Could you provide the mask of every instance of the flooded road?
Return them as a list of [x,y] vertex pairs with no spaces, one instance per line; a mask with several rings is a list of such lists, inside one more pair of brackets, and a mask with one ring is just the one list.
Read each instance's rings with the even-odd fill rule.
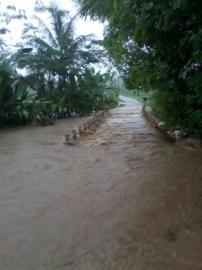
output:
[[112,110],[111,115],[103,125],[92,135],[79,139],[74,147],[62,144],[64,133],[84,120],[79,119],[63,121],[52,127],[26,127],[0,131],[0,270],[7,270],[172,270],[202,270],[202,154],[201,150],[184,149],[166,142],[162,135],[150,127],[141,116],[141,105],[135,100],[124,97],[125,106]]

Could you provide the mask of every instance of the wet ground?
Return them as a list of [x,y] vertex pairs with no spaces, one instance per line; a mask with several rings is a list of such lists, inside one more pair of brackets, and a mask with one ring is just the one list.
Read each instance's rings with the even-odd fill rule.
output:
[[125,106],[112,110],[111,115],[95,134],[79,139],[74,147],[62,144],[64,132],[85,120],[81,119],[62,121],[52,127],[25,127],[16,129],[4,130],[0,132],[0,270],[142,270],[198,270],[202,268],[202,150],[185,149],[167,142],[162,135],[148,125],[141,116],[141,105],[131,98],[124,98]]

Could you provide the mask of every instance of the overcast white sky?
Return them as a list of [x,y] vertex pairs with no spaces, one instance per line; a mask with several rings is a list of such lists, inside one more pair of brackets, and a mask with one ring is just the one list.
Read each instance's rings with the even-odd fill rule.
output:
[[[85,20],[80,18],[78,18],[75,23],[75,34],[78,35],[96,34],[97,38],[101,39],[103,38],[103,34],[104,26],[102,23],[98,22],[92,21],[89,19]],[[29,20],[32,17],[34,13],[33,11],[36,0],[0,0],[0,4],[1,10],[3,10],[9,5],[15,5],[17,9],[24,9]],[[9,28],[11,32],[10,34],[7,34],[7,42],[16,43],[20,41],[23,25],[22,21],[18,20],[14,20],[14,21],[10,23]],[[77,13],[77,8],[72,0],[41,0],[41,2],[42,2],[46,5],[53,3],[57,4],[57,5],[63,9],[70,11],[72,16]]]

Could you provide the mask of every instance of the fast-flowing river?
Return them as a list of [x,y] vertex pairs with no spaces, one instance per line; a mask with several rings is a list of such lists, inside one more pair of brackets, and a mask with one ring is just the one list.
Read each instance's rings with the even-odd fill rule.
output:
[[162,134],[150,127],[141,116],[141,105],[133,99],[122,97],[125,105],[111,111],[111,115],[107,120],[94,134],[78,139],[75,146],[67,146],[62,143],[63,134],[76,125],[82,123],[83,119],[61,121],[54,126],[46,127],[23,127],[0,131],[0,270],[7,270],[191,270],[202,270],[202,150],[184,148],[170,143],[165,140]]

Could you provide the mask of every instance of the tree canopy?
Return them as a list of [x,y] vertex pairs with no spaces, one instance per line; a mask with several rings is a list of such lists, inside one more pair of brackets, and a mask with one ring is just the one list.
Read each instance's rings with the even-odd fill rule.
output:
[[81,6],[81,15],[108,21],[105,33],[105,45],[114,62],[131,86],[136,87],[139,83],[146,89],[152,89],[154,94],[154,112],[158,115],[170,125],[183,127],[189,133],[202,136],[202,29],[202,18],[201,14],[202,6],[202,2],[197,0],[176,0],[170,1],[148,0],[107,0],[101,2],[97,0],[75,0]]

